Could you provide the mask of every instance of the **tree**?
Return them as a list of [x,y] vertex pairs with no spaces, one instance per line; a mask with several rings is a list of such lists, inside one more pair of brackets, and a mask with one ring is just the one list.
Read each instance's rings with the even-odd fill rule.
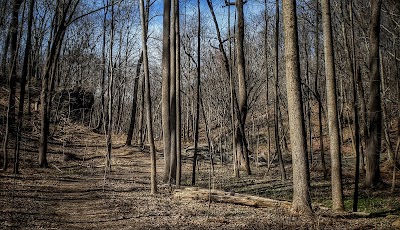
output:
[[163,179],[165,183],[169,182],[171,156],[170,120],[170,18],[171,4],[171,0],[164,0],[163,25],[163,37],[162,60],[162,121],[163,137],[164,159],[164,174]]
[[73,15],[80,1],[80,0],[72,1],[74,0],[70,0],[63,3],[57,2],[55,16],[55,20],[52,25],[52,32],[53,34],[48,53],[42,79],[42,86],[40,98],[41,107],[40,110],[40,119],[41,125],[40,129],[39,152],[39,167],[48,167],[47,156],[47,140],[49,133],[49,120],[51,104],[52,90],[53,83],[55,79],[54,75],[56,71],[54,70],[57,66],[61,48],[67,27],[73,20]]
[[239,120],[239,125],[237,135],[237,149],[244,160],[245,166],[246,171],[248,175],[251,175],[251,171],[250,167],[249,156],[247,145],[245,130],[245,125],[247,113],[247,98],[246,75],[246,69],[244,51],[244,18],[243,7],[244,3],[243,0],[236,0],[237,22],[237,28],[236,39],[237,43],[236,50],[237,65],[238,85],[238,94]]
[[140,0],[141,26],[142,24],[142,40],[143,52],[142,50],[143,58],[144,75],[145,85],[145,96],[144,101],[145,99],[146,113],[146,120],[148,136],[148,141],[150,146],[151,166],[151,193],[154,194],[157,192],[156,167],[156,152],[154,142],[153,132],[152,115],[151,107],[150,84],[149,74],[147,42],[148,20],[150,1],[146,0],[146,12],[144,5],[144,0]]
[[318,102],[318,119],[319,135],[321,158],[321,166],[323,171],[324,179],[327,179],[327,172],[325,160],[324,145],[323,137],[322,116],[322,100],[318,83],[320,69],[319,68],[319,0],[315,0],[316,6],[316,16],[315,37],[315,54],[316,58],[315,69],[315,91]]
[[112,134],[113,130],[112,126],[113,118],[112,114],[113,108],[113,100],[114,72],[113,51],[115,26],[114,15],[114,0],[111,0],[111,23],[110,38],[109,59],[109,72],[108,93],[108,115],[107,136],[106,142],[107,148],[106,165],[106,169],[110,171],[111,171],[111,164],[112,144]]
[[176,145],[177,140],[176,131],[177,127],[176,126],[176,115],[177,117],[176,110],[176,66],[177,68],[176,61],[176,25],[175,27],[177,16],[177,1],[171,0],[171,11],[170,40],[170,87],[169,85],[170,91],[170,129],[171,147],[170,154],[171,156],[170,163],[169,182],[176,179],[177,154]]
[[232,147],[233,163],[234,173],[235,177],[239,177],[239,170],[237,153],[236,148],[236,142],[237,144],[236,135],[236,117],[237,113],[235,111],[237,105],[234,82],[232,71],[231,56],[231,52],[232,48],[231,43],[230,14],[230,7],[232,3],[225,1],[225,3],[228,9],[228,32],[229,48],[228,46],[229,54],[229,59],[224,47],[222,38],[217,19],[214,12],[213,5],[211,0],[207,0],[208,5],[213,19],[217,34],[218,44],[219,44],[218,48],[221,53],[223,58],[225,74],[229,80],[230,100],[231,123],[232,137]]
[[200,115],[200,96],[201,73],[200,69],[201,65],[200,61],[201,61],[200,57],[201,47],[200,39],[201,29],[201,19],[200,0],[198,0],[197,3],[197,14],[198,18],[197,27],[197,66],[196,70],[197,70],[196,92],[196,110],[195,117],[194,138],[194,152],[192,170],[192,185],[195,185],[196,181],[196,173],[197,155],[199,136],[199,123]]
[[19,158],[21,129],[22,129],[24,111],[25,97],[25,92],[26,92],[25,88],[28,74],[29,62],[31,51],[32,29],[33,19],[33,15],[35,0],[30,0],[29,5],[27,36],[25,47],[22,70],[21,74],[20,95],[20,100],[18,109],[17,124],[17,129],[16,142],[17,146],[15,151],[14,162],[14,173],[18,175],[19,169]]
[[331,161],[332,205],[333,210],[338,211],[344,211],[342,183],[342,171],[341,160],[340,145],[339,128],[337,106],[336,86],[334,57],[333,44],[331,21],[330,4],[330,0],[322,0],[321,4],[322,8],[323,29],[324,37],[325,70],[326,74],[327,101],[328,121],[330,143]]
[[285,39],[286,71],[286,80],[289,120],[291,145],[293,168],[293,197],[292,208],[294,211],[308,214],[312,213],[311,203],[309,191],[308,165],[306,145],[305,130],[303,121],[304,117],[302,101],[300,70],[297,24],[296,4],[296,0],[283,0],[284,33]]
[[370,49],[369,57],[370,79],[370,94],[369,107],[370,111],[369,118],[369,131],[370,135],[367,142],[366,157],[366,186],[372,188],[376,187],[381,180],[380,173],[379,164],[381,148],[382,122],[382,108],[380,94],[381,78],[379,69],[380,57],[379,53],[380,33],[380,24],[381,6],[382,0],[371,0],[371,18],[369,32],[370,44],[369,51]]
[[15,124],[16,94],[17,69],[17,60],[18,60],[17,56],[18,50],[17,52],[18,34],[18,24],[19,10],[23,0],[14,0],[13,5],[12,18],[10,23],[9,32],[11,38],[10,43],[11,59],[10,63],[9,90],[8,104],[7,115],[6,132],[4,138],[3,150],[4,154],[4,158],[2,170],[6,170],[8,165],[8,156],[7,150],[10,132],[12,132],[15,128]]
[[274,92],[275,96],[274,111],[274,128],[275,142],[275,146],[276,154],[277,154],[280,166],[281,174],[281,179],[284,180],[286,179],[286,175],[282,157],[282,153],[280,148],[279,127],[279,90],[279,76],[278,78],[279,72],[279,65],[278,67],[279,61],[279,0],[276,0],[276,4],[275,5],[276,9],[275,22],[275,31],[274,35],[275,39],[275,43],[274,47],[275,53],[275,63],[274,67],[275,83]]
[[136,114],[138,98],[138,89],[141,66],[143,61],[143,51],[142,51],[139,59],[137,64],[136,71],[136,75],[134,81],[133,96],[132,103],[131,116],[130,123],[127,135],[126,144],[127,146],[131,146],[132,144],[133,135],[135,124],[136,118]]
[[176,159],[177,161],[176,184],[179,188],[181,180],[181,132],[182,128],[181,121],[181,69],[180,46],[180,19],[179,15],[180,9],[179,0],[175,0],[176,8],[175,15],[176,19],[175,23],[176,43],[176,53],[175,57],[176,63],[176,82],[175,80],[176,88]]
[[[103,23],[102,28],[103,26],[102,37],[102,44],[101,65],[102,66],[101,73],[101,93],[100,91],[101,96],[100,103],[101,103],[99,119],[98,125],[95,129],[99,131],[103,128],[105,134],[107,128],[104,126],[108,124],[105,120],[106,119],[105,114],[105,108],[106,110],[105,101],[105,95],[104,97],[105,91],[106,70],[106,41],[107,23],[107,19],[108,7],[104,7]],[[108,5],[108,1],[104,4]]]

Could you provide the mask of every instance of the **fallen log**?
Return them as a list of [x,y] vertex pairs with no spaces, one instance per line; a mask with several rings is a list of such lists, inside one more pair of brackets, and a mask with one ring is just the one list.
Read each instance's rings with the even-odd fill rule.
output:
[[266,198],[248,195],[231,192],[227,192],[218,190],[210,190],[206,189],[194,188],[187,188],[183,189],[177,189],[174,193],[174,197],[180,199],[187,199],[208,201],[210,200],[214,202],[227,203],[242,205],[261,208],[274,207],[282,207],[290,209],[291,203],[287,201],[282,201]]
[[[287,201],[276,200],[272,199],[249,195],[236,193],[232,192],[227,192],[219,190],[213,190],[204,189],[193,187],[188,187],[183,189],[176,189],[174,192],[174,198],[181,199],[186,199],[208,201],[223,203],[227,203],[247,206],[259,208],[278,208],[276,207],[284,208],[291,211],[291,202]],[[322,216],[339,217],[343,217],[348,218],[352,217],[361,218],[366,218],[371,217],[371,213],[359,212],[333,212],[331,209],[324,207],[320,204],[314,204],[314,210],[319,210],[321,216],[321,211],[323,212]]]

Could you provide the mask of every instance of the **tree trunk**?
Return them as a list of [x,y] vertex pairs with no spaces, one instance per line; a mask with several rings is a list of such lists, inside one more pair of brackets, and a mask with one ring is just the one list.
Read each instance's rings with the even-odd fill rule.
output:
[[237,144],[240,154],[244,159],[245,167],[247,175],[251,175],[249,156],[247,145],[245,130],[245,125],[247,113],[247,93],[245,64],[244,47],[244,25],[243,0],[236,0],[237,22],[238,23],[237,28],[236,38],[237,44],[236,49],[237,61],[238,89],[238,94],[239,118],[239,125],[236,137],[238,142]]
[[147,40],[148,20],[150,1],[146,0],[146,12],[144,9],[144,0],[140,0],[140,5],[141,21],[142,29],[143,63],[144,71],[145,93],[146,119],[148,136],[148,141],[150,146],[151,166],[151,193],[153,194],[157,193],[156,162],[156,152],[154,142],[152,122],[151,100],[150,87],[149,70],[148,61]]
[[176,35],[175,31],[176,27],[175,26],[177,14],[176,13],[176,0],[172,0],[171,14],[170,49],[170,66],[171,64],[170,71],[170,126],[171,148],[170,153],[171,157],[170,162],[169,183],[172,183],[176,178],[176,169],[177,163],[176,148],[176,114],[176,70]]
[[102,54],[101,63],[102,67],[101,86],[101,93],[100,91],[101,97],[101,105],[99,119],[98,126],[97,124],[96,130],[99,131],[103,128],[104,134],[108,128],[104,126],[109,122],[105,122],[105,95],[104,97],[105,92],[105,88],[106,70],[106,39],[107,21],[107,17],[108,7],[105,7],[104,11],[103,24],[103,28],[102,49]]
[[41,122],[39,146],[39,167],[48,167],[47,156],[47,141],[49,133],[49,121],[51,96],[51,92],[54,80],[55,68],[57,64],[57,60],[59,56],[62,43],[65,35],[66,25],[68,24],[66,20],[68,11],[69,13],[69,20],[71,20],[79,1],[74,2],[72,9],[73,10],[69,12],[71,6],[73,1],[68,1],[61,10],[59,4],[57,4],[56,9],[57,10],[56,14],[57,21],[53,24],[53,28],[54,34],[51,41],[49,53],[48,52],[44,73],[42,79],[42,87],[40,99],[41,99],[40,118]]
[[20,143],[20,139],[23,122],[25,95],[25,91],[28,72],[29,64],[29,59],[31,51],[32,26],[33,22],[33,15],[35,0],[30,0],[29,5],[28,25],[27,32],[27,38],[25,48],[22,71],[21,76],[20,99],[18,111],[17,132],[16,141],[17,147],[15,152],[14,161],[14,173],[17,174],[19,173],[19,157]]
[[264,0],[264,8],[265,6],[264,15],[265,24],[264,45],[265,64],[266,74],[266,116],[267,136],[267,143],[268,147],[267,149],[267,153],[268,163],[269,161],[271,149],[271,134],[269,124],[270,117],[269,106],[269,70],[268,61],[269,57],[268,52],[268,13],[267,0]]
[[370,69],[370,98],[369,107],[370,111],[369,122],[369,131],[370,135],[367,141],[366,158],[366,186],[372,188],[376,187],[379,183],[381,181],[379,164],[381,148],[382,122],[381,102],[380,93],[381,77],[379,71],[379,58],[380,60],[379,51],[380,19],[381,4],[383,0],[371,0],[371,10],[370,33],[370,61],[369,65]]
[[176,62],[176,80],[175,84],[176,94],[176,161],[176,184],[179,188],[180,185],[181,177],[181,135],[182,131],[181,118],[181,83],[180,85],[181,79],[181,70],[180,47],[180,17],[179,19],[180,12],[179,1],[175,0],[176,2],[176,10],[175,15],[176,19],[175,23],[176,43],[176,56],[175,54]]
[[327,172],[325,160],[323,135],[322,118],[322,98],[320,93],[319,90],[318,80],[320,76],[319,71],[319,18],[319,0],[316,0],[316,19],[315,44],[316,60],[316,64],[315,85],[315,91],[317,95],[318,105],[318,117],[319,135],[320,147],[321,163],[321,167],[323,171],[323,175],[325,180],[327,179]]
[[199,136],[199,132],[200,106],[200,102],[201,72],[200,70],[201,64],[200,62],[201,60],[200,54],[201,50],[200,36],[201,32],[201,15],[200,4],[200,0],[198,0],[197,3],[198,22],[197,27],[197,73],[196,94],[196,112],[195,117],[194,138],[194,153],[192,169],[192,185],[195,185],[196,181],[196,171],[197,159],[197,155]]
[[[356,158],[355,167],[355,175],[353,199],[353,212],[357,212],[358,200],[359,180],[360,156],[360,139],[358,109],[358,105],[357,90],[356,79],[357,79],[356,75],[359,74],[360,70],[357,71],[357,66],[355,50],[355,35],[354,31],[353,10],[353,2],[352,0],[348,3],[349,7],[350,18],[351,34],[351,45],[352,49],[351,56],[349,51],[347,48],[349,61],[351,68],[352,75],[350,80],[351,80],[352,89],[353,111],[354,128],[355,154]],[[352,60],[350,59],[352,54]]]
[[162,117],[163,137],[164,159],[164,174],[163,179],[166,184],[169,181],[171,156],[171,151],[170,122],[170,18],[171,4],[171,0],[164,0],[163,26],[163,40],[162,63]]
[[5,85],[7,85],[9,79],[7,78],[8,76],[8,71],[9,69],[7,67],[7,59],[9,47],[11,34],[11,30],[10,29],[7,33],[4,43],[3,49],[2,60],[0,68],[1,68],[2,79],[0,79],[0,84]]
[[4,154],[4,158],[2,170],[6,170],[8,166],[8,155],[7,150],[10,133],[15,131],[15,120],[16,100],[15,96],[16,96],[17,67],[17,63],[18,57],[17,59],[18,52],[17,50],[18,36],[19,10],[23,0],[13,0],[13,9],[11,23],[9,28],[10,40],[10,50],[11,54],[9,82],[9,91],[8,104],[7,115],[6,132],[4,138],[3,150]]
[[112,163],[111,164],[112,150],[112,135],[113,127],[112,129],[113,119],[113,112],[112,114],[113,108],[113,100],[114,94],[113,96],[114,76],[114,69],[113,56],[114,34],[115,27],[114,14],[114,0],[111,0],[111,23],[110,40],[109,61],[109,73],[108,94],[108,117],[107,138],[106,142],[107,146],[106,166],[106,170],[111,171],[111,167]]
[[126,144],[127,146],[131,146],[132,144],[133,135],[135,124],[136,118],[136,114],[138,98],[138,88],[140,73],[141,67],[143,60],[143,51],[142,51],[139,59],[137,64],[136,71],[136,75],[134,79],[134,86],[133,93],[132,108],[131,113],[130,124],[129,129],[127,135]]
[[284,24],[285,44],[286,66],[286,74],[289,122],[292,153],[293,171],[293,196],[292,209],[296,212],[311,214],[312,212],[310,196],[309,190],[308,165],[306,148],[305,129],[303,121],[304,117],[302,102],[299,53],[297,25],[296,2],[295,0],[283,0],[283,10]]
[[276,0],[275,9],[276,7],[275,20],[275,30],[274,34],[275,40],[274,48],[275,54],[275,59],[274,72],[275,80],[274,85],[275,83],[274,90],[275,99],[274,108],[274,125],[275,145],[275,151],[278,157],[279,164],[280,166],[281,176],[281,180],[286,180],[286,178],[285,167],[284,169],[282,154],[280,146],[279,125],[279,113],[280,115],[279,106],[279,0]]
[[234,173],[235,177],[239,177],[239,169],[237,157],[236,144],[236,118],[235,107],[237,103],[236,100],[232,70],[231,57],[232,56],[231,52],[232,48],[230,24],[230,8],[231,4],[226,2],[228,9],[228,34],[229,48],[228,46],[229,54],[229,59],[224,48],[222,39],[217,19],[214,12],[212,2],[211,0],[207,0],[208,5],[213,18],[214,24],[216,28],[219,45],[219,49],[223,56],[225,72],[229,80],[230,90],[230,99],[231,119],[232,141],[232,149],[233,163]]
[[331,161],[332,189],[332,208],[336,211],[344,211],[342,183],[342,169],[341,162],[340,141],[338,117],[337,104],[335,72],[333,47],[332,30],[331,23],[330,0],[322,0],[321,4],[322,8],[323,29],[324,37],[324,46],[326,78],[327,99],[328,122],[330,142]]

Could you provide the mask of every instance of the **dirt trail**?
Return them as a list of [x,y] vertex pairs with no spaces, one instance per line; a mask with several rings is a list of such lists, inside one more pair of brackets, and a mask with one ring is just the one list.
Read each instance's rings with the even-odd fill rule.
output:
[[[50,145],[51,149],[49,159],[50,169],[39,169],[35,167],[36,163],[31,159],[36,159],[35,141],[25,141],[24,146],[28,151],[22,153],[21,174],[14,178],[13,174],[1,172],[0,177],[0,229],[266,229],[301,228],[317,229],[332,228],[387,229],[392,221],[386,218],[364,219],[349,219],[325,217],[319,212],[313,217],[303,217],[292,214],[286,210],[278,209],[254,208],[236,205],[211,203],[196,201],[177,200],[172,198],[172,190],[165,186],[159,186],[159,195],[151,196],[149,190],[149,156],[135,147],[121,147],[121,142],[115,141],[117,147],[113,152],[113,168],[110,174],[104,175],[104,149],[102,145],[104,136],[82,131],[75,138],[79,136],[80,140],[68,141],[68,146],[56,141]],[[158,175],[160,180],[162,169],[162,157],[158,154]],[[66,153],[72,154],[76,157],[71,160],[64,157]]]

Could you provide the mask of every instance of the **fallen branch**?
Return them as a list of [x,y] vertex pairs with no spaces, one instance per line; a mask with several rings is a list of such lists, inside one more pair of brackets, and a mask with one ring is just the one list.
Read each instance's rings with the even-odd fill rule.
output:
[[192,188],[187,188],[183,189],[179,189],[175,190],[174,197],[181,199],[188,199],[208,201],[210,200],[214,202],[229,203],[261,208],[272,207],[282,207],[290,209],[291,203],[287,201],[282,201],[254,196],[235,193],[233,192],[228,192],[217,190],[211,190],[211,194],[208,189]]
[[52,166],[60,172],[63,173],[63,171],[55,165],[53,164],[51,164]]

